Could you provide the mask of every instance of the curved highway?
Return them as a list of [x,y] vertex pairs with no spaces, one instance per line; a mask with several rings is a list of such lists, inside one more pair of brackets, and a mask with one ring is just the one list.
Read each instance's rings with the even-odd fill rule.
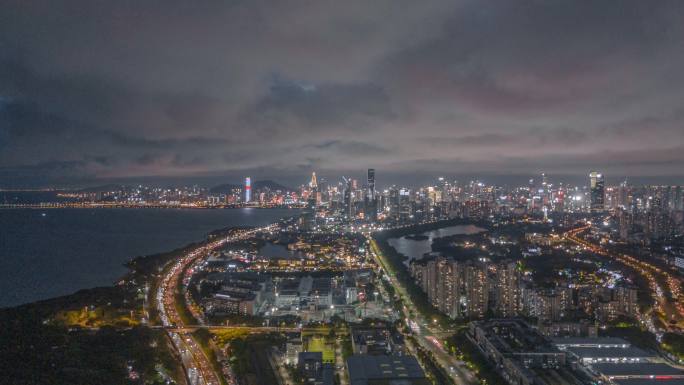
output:
[[[275,225],[271,225],[266,227],[248,230],[234,230],[227,236],[217,240],[209,242],[191,251],[175,261],[162,278],[157,293],[157,306],[162,324],[167,330],[175,347],[180,353],[186,372],[191,385],[220,385],[219,374],[215,372],[209,359],[191,333],[192,328],[187,328],[177,310],[177,306],[185,306],[176,302],[176,295],[179,284],[184,278],[184,273],[188,267],[208,256],[210,252],[215,250],[230,242],[241,240],[253,236],[255,232],[272,230]],[[196,315],[194,308],[190,310]]]

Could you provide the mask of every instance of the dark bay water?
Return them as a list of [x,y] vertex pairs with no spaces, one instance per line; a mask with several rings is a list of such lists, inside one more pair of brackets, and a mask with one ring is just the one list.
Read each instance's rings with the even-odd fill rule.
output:
[[55,209],[43,210],[18,209],[14,210],[0,210],[0,308],[72,293],[80,289],[111,284],[127,272],[123,264],[134,256],[168,251],[195,241],[202,241],[210,231],[225,227],[245,225],[264,225],[285,217],[297,214],[299,210],[279,209],[236,209],[214,210],[169,209]]
[[435,238],[461,234],[475,234],[486,230],[473,225],[456,225],[422,233],[420,234],[429,237],[424,240],[415,240],[404,237],[388,239],[388,243],[396,249],[400,253],[410,258],[405,262],[408,263],[413,259],[421,259],[425,253],[432,253],[432,240]]
[[49,202],[70,202],[77,200],[73,198],[58,197],[56,191],[0,191],[0,204],[33,204]]

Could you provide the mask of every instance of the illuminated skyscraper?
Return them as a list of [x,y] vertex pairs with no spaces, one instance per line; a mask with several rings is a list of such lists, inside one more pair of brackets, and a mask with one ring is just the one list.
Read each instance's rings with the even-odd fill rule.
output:
[[370,200],[375,200],[375,170],[371,168],[372,169],[368,169],[367,173],[368,191],[368,196]]
[[489,289],[487,273],[487,266],[482,263],[475,263],[469,261],[464,265],[463,274],[464,297],[461,300],[464,305],[464,311],[463,315],[468,318],[480,318],[484,316],[488,309],[489,293]]
[[364,200],[365,206],[365,214],[370,222],[375,222],[377,219],[377,204],[375,190],[375,169],[367,169],[367,190],[366,195]]
[[309,207],[314,208],[320,203],[320,193],[318,188],[318,184],[315,171],[312,174],[311,180],[309,184],[310,188],[308,202],[309,203]]
[[505,261],[496,265],[496,272],[494,282],[494,286],[495,302],[496,306],[495,310],[499,316],[506,318],[516,316],[519,310],[520,297],[519,288],[519,274],[515,262]]
[[245,180],[245,203],[246,203],[250,202],[251,198],[251,179],[250,177],[246,177]]
[[347,217],[348,221],[349,220],[353,219],[353,196],[352,192],[353,188],[353,180],[343,177],[344,184],[343,189],[344,187],[343,194],[343,201],[344,213]]
[[[411,264],[411,273],[419,286],[423,289],[432,305],[452,318],[482,318],[488,310],[489,292],[488,267],[485,263],[469,261],[464,263],[443,257],[438,257],[425,263],[417,262]],[[506,305],[507,316],[512,316],[517,310],[517,291],[507,292]],[[513,275],[505,278],[504,283],[510,287],[518,283],[512,281]]]
[[589,176],[590,176],[590,187],[591,209],[592,212],[599,212],[604,210],[604,199],[605,195],[604,186],[604,180],[603,175],[595,171],[592,171]]
[[458,262],[444,257],[439,257],[435,259],[428,261],[425,266],[423,279],[425,283],[424,290],[428,296],[428,300],[438,309],[452,318],[461,317],[459,304],[461,288],[462,283],[460,266]]
[[310,183],[310,188],[314,191],[316,191],[318,187],[317,179],[315,171],[314,173],[313,171]]

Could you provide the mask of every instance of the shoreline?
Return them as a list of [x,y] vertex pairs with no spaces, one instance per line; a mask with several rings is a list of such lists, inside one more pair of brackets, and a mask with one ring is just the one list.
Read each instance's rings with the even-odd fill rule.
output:
[[[203,238],[190,241],[173,249],[154,253],[129,257],[119,265],[127,270],[108,284],[92,286],[79,289],[69,293],[9,306],[0,306],[0,312],[14,309],[42,307],[43,306],[52,307],[54,303],[63,303],[73,299],[77,301],[79,297],[88,296],[90,292],[98,292],[115,290],[119,288],[134,286],[141,289],[145,288],[145,282],[149,283],[151,277],[156,273],[162,270],[169,262],[192,249],[199,247],[211,241],[215,238],[237,229],[253,228],[258,226],[244,226],[237,225],[226,227],[220,227],[208,231]],[[294,219],[298,215],[286,214],[284,216],[274,220],[268,224]],[[277,207],[273,209],[285,209]]]
[[[150,254],[131,257],[120,265],[128,270],[109,285],[96,286],[79,289],[71,293],[11,306],[0,307],[0,313],[7,310],[40,306],[48,306],[55,302],[59,302],[85,295],[91,292],[121,288],[129,284],[140,287],[145,286],[140,282],[136,282],[137,279],[144,278],[149,279],[151,275],[160,272],[172,259],[185,253],[190,249],[200,247],[209,242],[214,238],[228,233],[234,230],[251,228],[256,226],[230,226],[216,229],[209,231],[204,239],[190,242],[171,250]],[[422,232],[450,226],[463,225],[467,221],[460,220],[444,220],[431,223],[420,224],[413,226],[414,231]],[[382,233],[402,233],[406,229],[400,228],[382,231]],[[294,219],[297,215],[283,217],[272,223]],[[476,224],[476,222],[468,221],[467,224]],[[396,236],[388,236],[388,238],[395,238]]]
[[[222,233],[226,233],[234,229],[247,228],[252,227],[233,226],[214,230],[210,232],[208,237],[200,241],[193,241],[175,249],[158,253],[131,257],[121,265],[128,270],[119,278],[109,285],[97,286],[77,290],[72,293],[6,307],[0,307],[0,312],[16,309],[50,305],[55,302],[63,301],[73,297],[79,297],[91,292],[100,292],[108,290],[115,290],[128,284],[139,285],[140,283],[135,282],[136,278],[140,278],[139,274],[150,274],[154,272],[144,270],[148,269],[152,270],[155,268],[163,269],[177,255],[185,253],[186,251],[200,246],[207,243],[211,240],[212,235],[215,237]],[[158,261],[161,259],[169,259],[165,261]]]
[[[4,294],[0,303],[0,310],[69,295],[84,289],[115,285],[130,274],[136,258],[162,255],[205,241],[210,234],[232,227],[247,226],[259,226],[299,215],[302,210],[274,208],[269,210],[250,210],[246,209],[193,211],[176,209],[162,210],[135,210],[131,209],[111,210],[79,210],[63,209],[54,211],[21,209],[0,211],[0,231],[6,236],[0,248],[4,270],[2,275]],[[36,231],[30,230],[31,226],[36,226]]]

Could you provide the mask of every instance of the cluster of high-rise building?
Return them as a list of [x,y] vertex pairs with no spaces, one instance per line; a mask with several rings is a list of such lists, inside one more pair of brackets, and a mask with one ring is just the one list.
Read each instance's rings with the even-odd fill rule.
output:
[[625,182],[617,186],[606,186],[604,175],[597,171],[590,171],[586,186],[552,183],[546,174],[542,173],[540,178],[530,179],[527,185],[515,187],[488,185],[476,180],[465,183],[439,178],[432,185],[415,188],[393,185],[378,190],[375,169],[367,169],[365,181],[347,177],[335,184],[329,182],[313,173],[310,183],[301,187],[300,201],[323,213],[320,217],[337,223],[354,224],[381,224],[389,226],[428,222],[442,219],[465,218],[476,220],[514,216],[535,216],[550,220],[560,214],[573,214],[614,215],[620,226],[620,235],[623,240],[636,239],[662,239],[681,233],[684,227],[684,197],[681,186],[630,186]]
[[622,241],[639,242],[660,239],[667,239],[681,233],[684,226],[684,200],[682,192],[682,186],[642,186],[638,187],[630,186],[625,182],[620,185],[606,189],[607,206],[614,215],[618,225],[619,237]]
[[475,180],[464,183],[439,178],[429,186],[415,187],[391,185],[381,190],[376,182],[376,169],[369,168],[363,180],[345,176],[338,183],[331,183],[313,173],[309,182],[295,191],[270,181],[254,181],[247,176],[242,184],[228,184],[207,188],[197,186],[181,187],[119,186],[58,193],[60,199],[79,204],[86,202],[146,207],[151,206],[187,207],[286,206],[309,207],[320,214],[309,217],[311,225],[317,220],[325,224],[372,224],[392,226],[455,218],[465,218],[476,220],[514,216],[537,216],[550,220],[559,214],[577,214],[612,215],[615,220],[619,239],[628,242],[646,242],[656,239],[667,239],[684,232],[684,196],[682,186],[631,186],[626,181],[614,186],[606,185],[604,175],[597,171],[590,171],[587,185],[553,184],[545,173],[521,186],[505,186],[489,185]]
[[462,188],[455,184],[447,182],[444,178],[439,178],[437,185],[414,189],[393,185],[381,191],[377,189],[374,169],[367,169],[366,182],[362,183],[357,179],[344,177],[340,183],[332,185],[321,179],[315,186],[311,183],[302,187],[301,196],[306,198],[309,205],[328,212],[330,216],[337,215],[344,223],[374,223],[401,224],[416,223],[462,216],[483,219],[492,213],[494,194],[493,188],[485,186],[478,182],[471,182],[467,188]]
[[549,321],[554,322],[565,320],[594,319],[599,322],[606,322],[614,320],[621,316],[634,317],[638,314],[637,289],[632,287],[624,286],[609,288],[598,286],[559,285],[554,288],[537,287],[522,279],[517,264],[509,260],[494,262],[484,259],[460,261],[441,256],[410,262],[409,271],[415,282],[425,293],[432,306],[453,319],[476,319],[490,315],[505,318],[523,315],[534,318],[541,322]]
[[601,323],[612,321],[620,316],[633,317],[638,316],[637,288],[629,286],[621,286],[610,288],[599,286],[558,286],[554,288],[545,288],[531,287],[523,285],[520,290],[520,314],[538,319],[541,322],[555,322],[565,320],[593,319]]
[[378,203],[375,188],[375,169],[368,169],[366,183],[362,184],[356,179],[346,177],[342,177],[342,181],[335,185],[331,185],[323,178],[318,179],[315,172],[312,173],[311,180],[307,185],[301,186],[301,196],[310,208],[326,208],[339,214],[345,222],[350,222],[358,219],[370,222],[376,222],[378,218]]
[[514,262],[507,261],[494,264],[481,260],[469,260],[464,262],[444,257],[438,257],[433,259],[416,261],[411,264],[409,270],[416,283],[426,294],[430,303],[436,308],[451,318],[483,318],[490,308],[495,314],[504,317],[518,315],[520,302],[519,273]]

